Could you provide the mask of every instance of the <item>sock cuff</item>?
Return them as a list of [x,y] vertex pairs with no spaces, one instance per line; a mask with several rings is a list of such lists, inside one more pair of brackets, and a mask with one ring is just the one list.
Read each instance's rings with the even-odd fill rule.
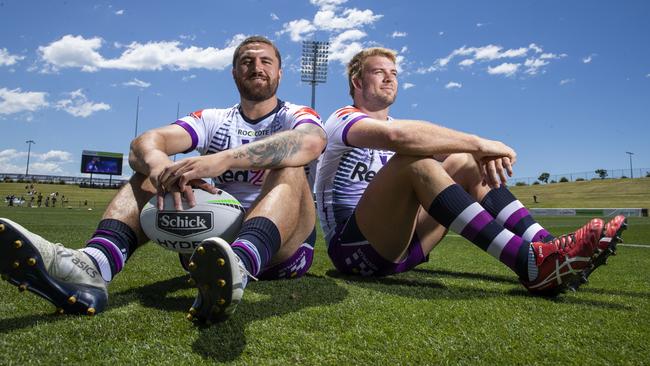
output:
[[92,237],[101,236],[111,236],[116,237],[121,242],[127,245],[126,259],[128,259],[135,250],[138,243],[137,234],[124,222],[114,219],[102,219],[99,223],[97,228]]
[[281,236],[278,228],[271,220],[265,217],[255,217],[243,223],[239,237],[244,239],[246,235],[254,235],[261,239],[267,239],[262,241],[268,245],[271,252],[270,257],[280,249],[281,241]]
[[473,203],[476,201],[458,184],[453,184],[441,191],[431,204],[427,212],[442,225],[447,228],[449,228],[451,224],[459,214]]
[[480,203],[487,211],[494,215],[498,214],[506,205],[518,199],[504,186],[500,187],[495,189],[491,189],[483,198]]

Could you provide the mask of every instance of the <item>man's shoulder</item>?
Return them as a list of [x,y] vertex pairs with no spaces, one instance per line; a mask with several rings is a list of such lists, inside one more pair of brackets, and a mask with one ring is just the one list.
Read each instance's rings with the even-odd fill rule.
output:
[[307,116],[312,116],[320,120],[320,116],[315,110],[308,106],[296,104],[290,102],[284,101],[281,110],[283,110],[289,115],[298,117]]
[[237,112],[238,104],[234,104],[236,105],[230,107],[224,108],[210,108],[200,109],[193,112],[189,114],[189,117],[193,117],[195,119],[201,119],[206,121],[211,120],[219,120],[225,117],[234,115]]

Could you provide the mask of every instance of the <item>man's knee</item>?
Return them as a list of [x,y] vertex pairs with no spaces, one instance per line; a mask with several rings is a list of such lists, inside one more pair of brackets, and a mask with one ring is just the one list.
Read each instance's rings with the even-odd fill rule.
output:
[[460,172],[461,174],[474,173],[472,172],[479,173],[478,167],[479,168],[478,164],[472,155],[467,153],[458,153],[449,155],[443,162],[443,166],[448,173],[452,176],[458,175]]

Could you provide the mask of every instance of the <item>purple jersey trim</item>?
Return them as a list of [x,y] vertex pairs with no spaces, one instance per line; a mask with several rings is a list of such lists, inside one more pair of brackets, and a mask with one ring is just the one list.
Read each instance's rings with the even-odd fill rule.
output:
[[342,139],[345,145],[348,146],[352,146],[348,143],[347,139],[347,135],[349,130],[352,126],[354,124],[360,120],[364,118],[368,118],[368,116],[366,115],[362,115],[353,119],[347,124],[342,133]]
[[192,140],[192,144],[190,148],[183,153],[188,153],[194,150],[198,144],[198,136],[192,127],[186,122],[181,120],[177,120],[175,123],[183,128],[189,133]]
[[294,129],[300,125],[306,123],[308,123],[313,124],[319,126],[322,130],[323,128],[320,124],[315,121],[310,119],[306,119],[299,122],[293,127]]

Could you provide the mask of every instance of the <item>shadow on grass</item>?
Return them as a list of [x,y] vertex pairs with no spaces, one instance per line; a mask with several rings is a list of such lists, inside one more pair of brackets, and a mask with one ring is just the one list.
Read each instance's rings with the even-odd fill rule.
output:
[[[222,323],[206,326],[198,325],[200,334],[192,346],[193,350],[202,357],[221,362],[234,361],[241,355],[247,345],[245,333],[248,323],[272,317],[281,316],[314,306],[320,307],[334,304],[342,301],[349,292],[335,283],[334,279],[308,274],[303,278],[294,280],[262,281],[249,283],[246,292],[266,295],[262,301],[247,301],[245,295],[232,318]],[[187,312],[194,298],[184,297],[173,297],[167,296],[179,290],[190,288],[185,277],[176,277],[119,293],[114,295],[111,307],[118,307],[123,306],[135,300],[140,302],[144,306],[174,312]]]
[[[325,275],[344,280],[361,287],[393,295],[423,300],[461,300],[494,297],[512,296],[533,298],[556,303],[589,306],[614,310],[634,310],[633,306],[605,301],[580,298],[579,293],[582,289],[576,294],[569,292],[555,296],[545,296],[533,295],[523,288],[515,278],[509,276],[491,275],[476,273],[443,270],[415,269],[405,273],[383,277],[363,277],[343,274],[331,268]],[[444,283],[441,278],[450,278],[487,281],[504,284],[518,286],[510,289],[470,286]],[[646,297],[648,294],[627,292],[623,294],[616,291],[596,290],[595,293],[611,294],[634,297]]]

